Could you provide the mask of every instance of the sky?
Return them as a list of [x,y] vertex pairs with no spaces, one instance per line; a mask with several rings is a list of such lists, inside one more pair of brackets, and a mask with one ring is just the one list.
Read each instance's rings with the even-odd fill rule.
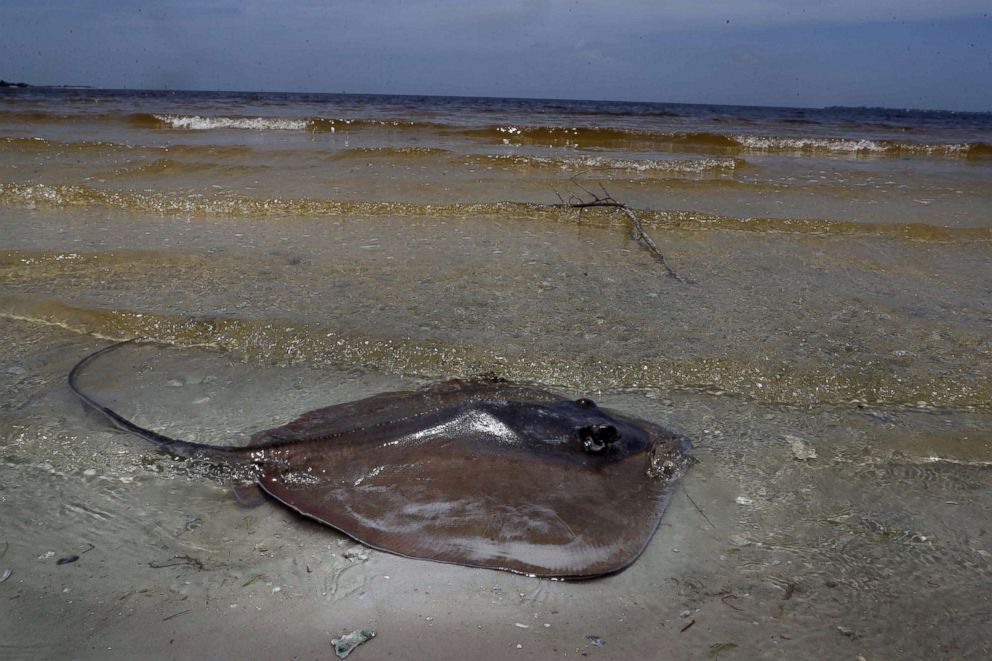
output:
[[814,107],[840,105],[992,111],[992,0],[435,0],[157,0],[153,3],[124,0],[0,0],[0,78],[37,84],[75,84],[109,88],[325,92],[561,98]]

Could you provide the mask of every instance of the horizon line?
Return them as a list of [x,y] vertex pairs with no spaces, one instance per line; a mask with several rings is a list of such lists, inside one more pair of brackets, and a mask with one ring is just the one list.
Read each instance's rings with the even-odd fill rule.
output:
[[103,87],[79,84],[37,84],[3,80],[9,84],[1,90],[27,90],[38,89],[76,91],[124,92],[191,93],[301,95],[431,98],[508,100],[515,101],[561,101],[585,103],[618,103],[625,104],[702,106],[740,108],[813,110],[845,109],[850,110],[867,110],[987,115],[992,114],[992,110],[957,110],[941,108],[901,107],[877,105],[852,105],[798,106],[676,101],[651,101],[631,99],[602,99],[566,97],[494,96],[486,95],[407,93],[369,92],[353,92],[349,91],[327,92],[277,90],[198,89],[188,88]]

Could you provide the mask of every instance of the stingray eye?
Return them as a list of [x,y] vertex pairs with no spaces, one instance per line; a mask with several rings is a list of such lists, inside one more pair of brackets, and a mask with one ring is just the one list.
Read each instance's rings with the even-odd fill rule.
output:
[[596,407],[596,403],[592,400],[587,398],[581,398],[575,401],[575,403],[578,406],[583,409],[590,409]]
[[609,449],[610,445],[615,443],[620,439],[620,435],[617,429],[611,425],[591,425],[577,429],[579,439],[583,445],[583,449],[590,453],[597,454],[604,453]]

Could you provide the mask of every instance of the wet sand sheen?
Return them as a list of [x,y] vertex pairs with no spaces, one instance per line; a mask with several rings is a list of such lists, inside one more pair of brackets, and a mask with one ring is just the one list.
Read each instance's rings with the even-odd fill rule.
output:
[[[916,647],[930,653],[980,654],[984,648],[982,602],[963,603],[960,596],[990,578],[978,513],[990,506],[986,459],[992,439],[987,415],[957,415],[959,432],[947,438],[945,415],[872,409],[810,412],[704,395],[603,395],[601,402],[697,432],[699,464],[687,476],[656,539],[642,559],[624,574],[595,584],[555,583],[407,560],[362,549],[273,507],[239,510],[223,478],[203,467],[148,454],[144,444],[79,416],[61,382],[72,360],[100,343],[64,330],[0,320],[4,335],[24,348],[11,354],[2,382],[20,426],[6,433],[1,465],[5,503],[33,510],[35,517],[13,519],[5,561],[18,570],[5,587],[15,598],[17,627],[58,609],[70,635],[7,646],[12,655],[58,655],[66,648],[87,659],[127,654],[134,626],[145,626],[150,653],[199,653],[204,636],[251,621],[262,622],[259,636],[225,643],[227,650],[278,654],[287,651],[275,628],[294,622],[293,652],[320,654],[331,632],[362,625],[378,629],[376,654],[399,653],[412,643],[438,654],[453,653],[454,638],[486,658],[500,658],[521,643],[530,659],[588,649],[587,635],[600,635],[616,654],[639,655],[647,645],[686,655],[702,654],[715,642],[735,642],[765,656],[835,648],[834,659],[904,646],[906,613],[952,612]],[[117,366],[94,366],[102,393],[144,424],[207,443],[264,428],[297,410],[411,384],[366,372],[247,364],[213,350],[149,348],[124,371]],[[55,558],[85,549],[96,546],[71,565],[55,566]],[[37,498],[39,485],[60,497]],[[694,620],[693,636],[678,632]]]

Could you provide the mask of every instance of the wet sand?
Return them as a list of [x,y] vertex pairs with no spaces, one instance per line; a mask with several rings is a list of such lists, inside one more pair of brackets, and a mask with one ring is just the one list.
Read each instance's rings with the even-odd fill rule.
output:
[[[466,101],[103,94],[81,103],[40,96],[13,99],[0,115],[0,569],[0,658],[331,658],[330,639],[360,627],[379,632],[350,658],[796,658],[984,658],[992,656],[992,533],[992,314],[987,117],[896,112],[881,125],[841,110],[669,108],[675,115],[568,102],[552,111],[532,102],[502,100],[499,114]],[[201,442],[233,444],[316,407],[485,371],[596,402],[666,426],[693,439],[697,461],[681,480],[657,535],[638,562],[619,575],[588,582],[561,582],[410,560],[370,550],[273,504],[246,510],[234,500],[223,471],[166,457],[84,411],[65,385],[70,367],[93,350],[132,336],[148,339],[91,366],[87,387],[129,417],[164,434]],[[670,279],[630,236],[624,215],[554,207],[579,175],[630,205],[686,283]],[[427,111],[436,121],[406,121]]]
[[[635,566],[616,576],[585,582],[558,582],[406,559],[370,550],[271,503],[252,510],[238,505],[221,477],[156,454],[142,441],[110,429],[74,401],[63,380],[75,359],[106,343],[62,329],[3,319],[0,329],[14,351],[2,365],[5,440],[2,460],[5,552],[0,563],[14,571],[2,589],[4,658],[278,658],[329,658],[331,638],[360,627],[378,631],[352,658],[542,658],[587,655],[605,658],[702,658],[725,643],[755,658],[856,658],[981,657],[987,650],[989,538],[982,521],[990,503],[987,418],[975,415],[960,423],[966,435],[946,434],[947,421],[936,413],[853,410],[816,413],[704,395],[603,395],[602,403],[696,431],[698,464],[686,475],[655,539]],[[183,438],[234,440],[283,418],[283,412],[413,384],[407,379],[362,371],[252,365],[215,351],[148,346],[116,365],[94,365],[97,392],[146,424]],[[58,566],[57,559],[73,555],[79,560]]]

